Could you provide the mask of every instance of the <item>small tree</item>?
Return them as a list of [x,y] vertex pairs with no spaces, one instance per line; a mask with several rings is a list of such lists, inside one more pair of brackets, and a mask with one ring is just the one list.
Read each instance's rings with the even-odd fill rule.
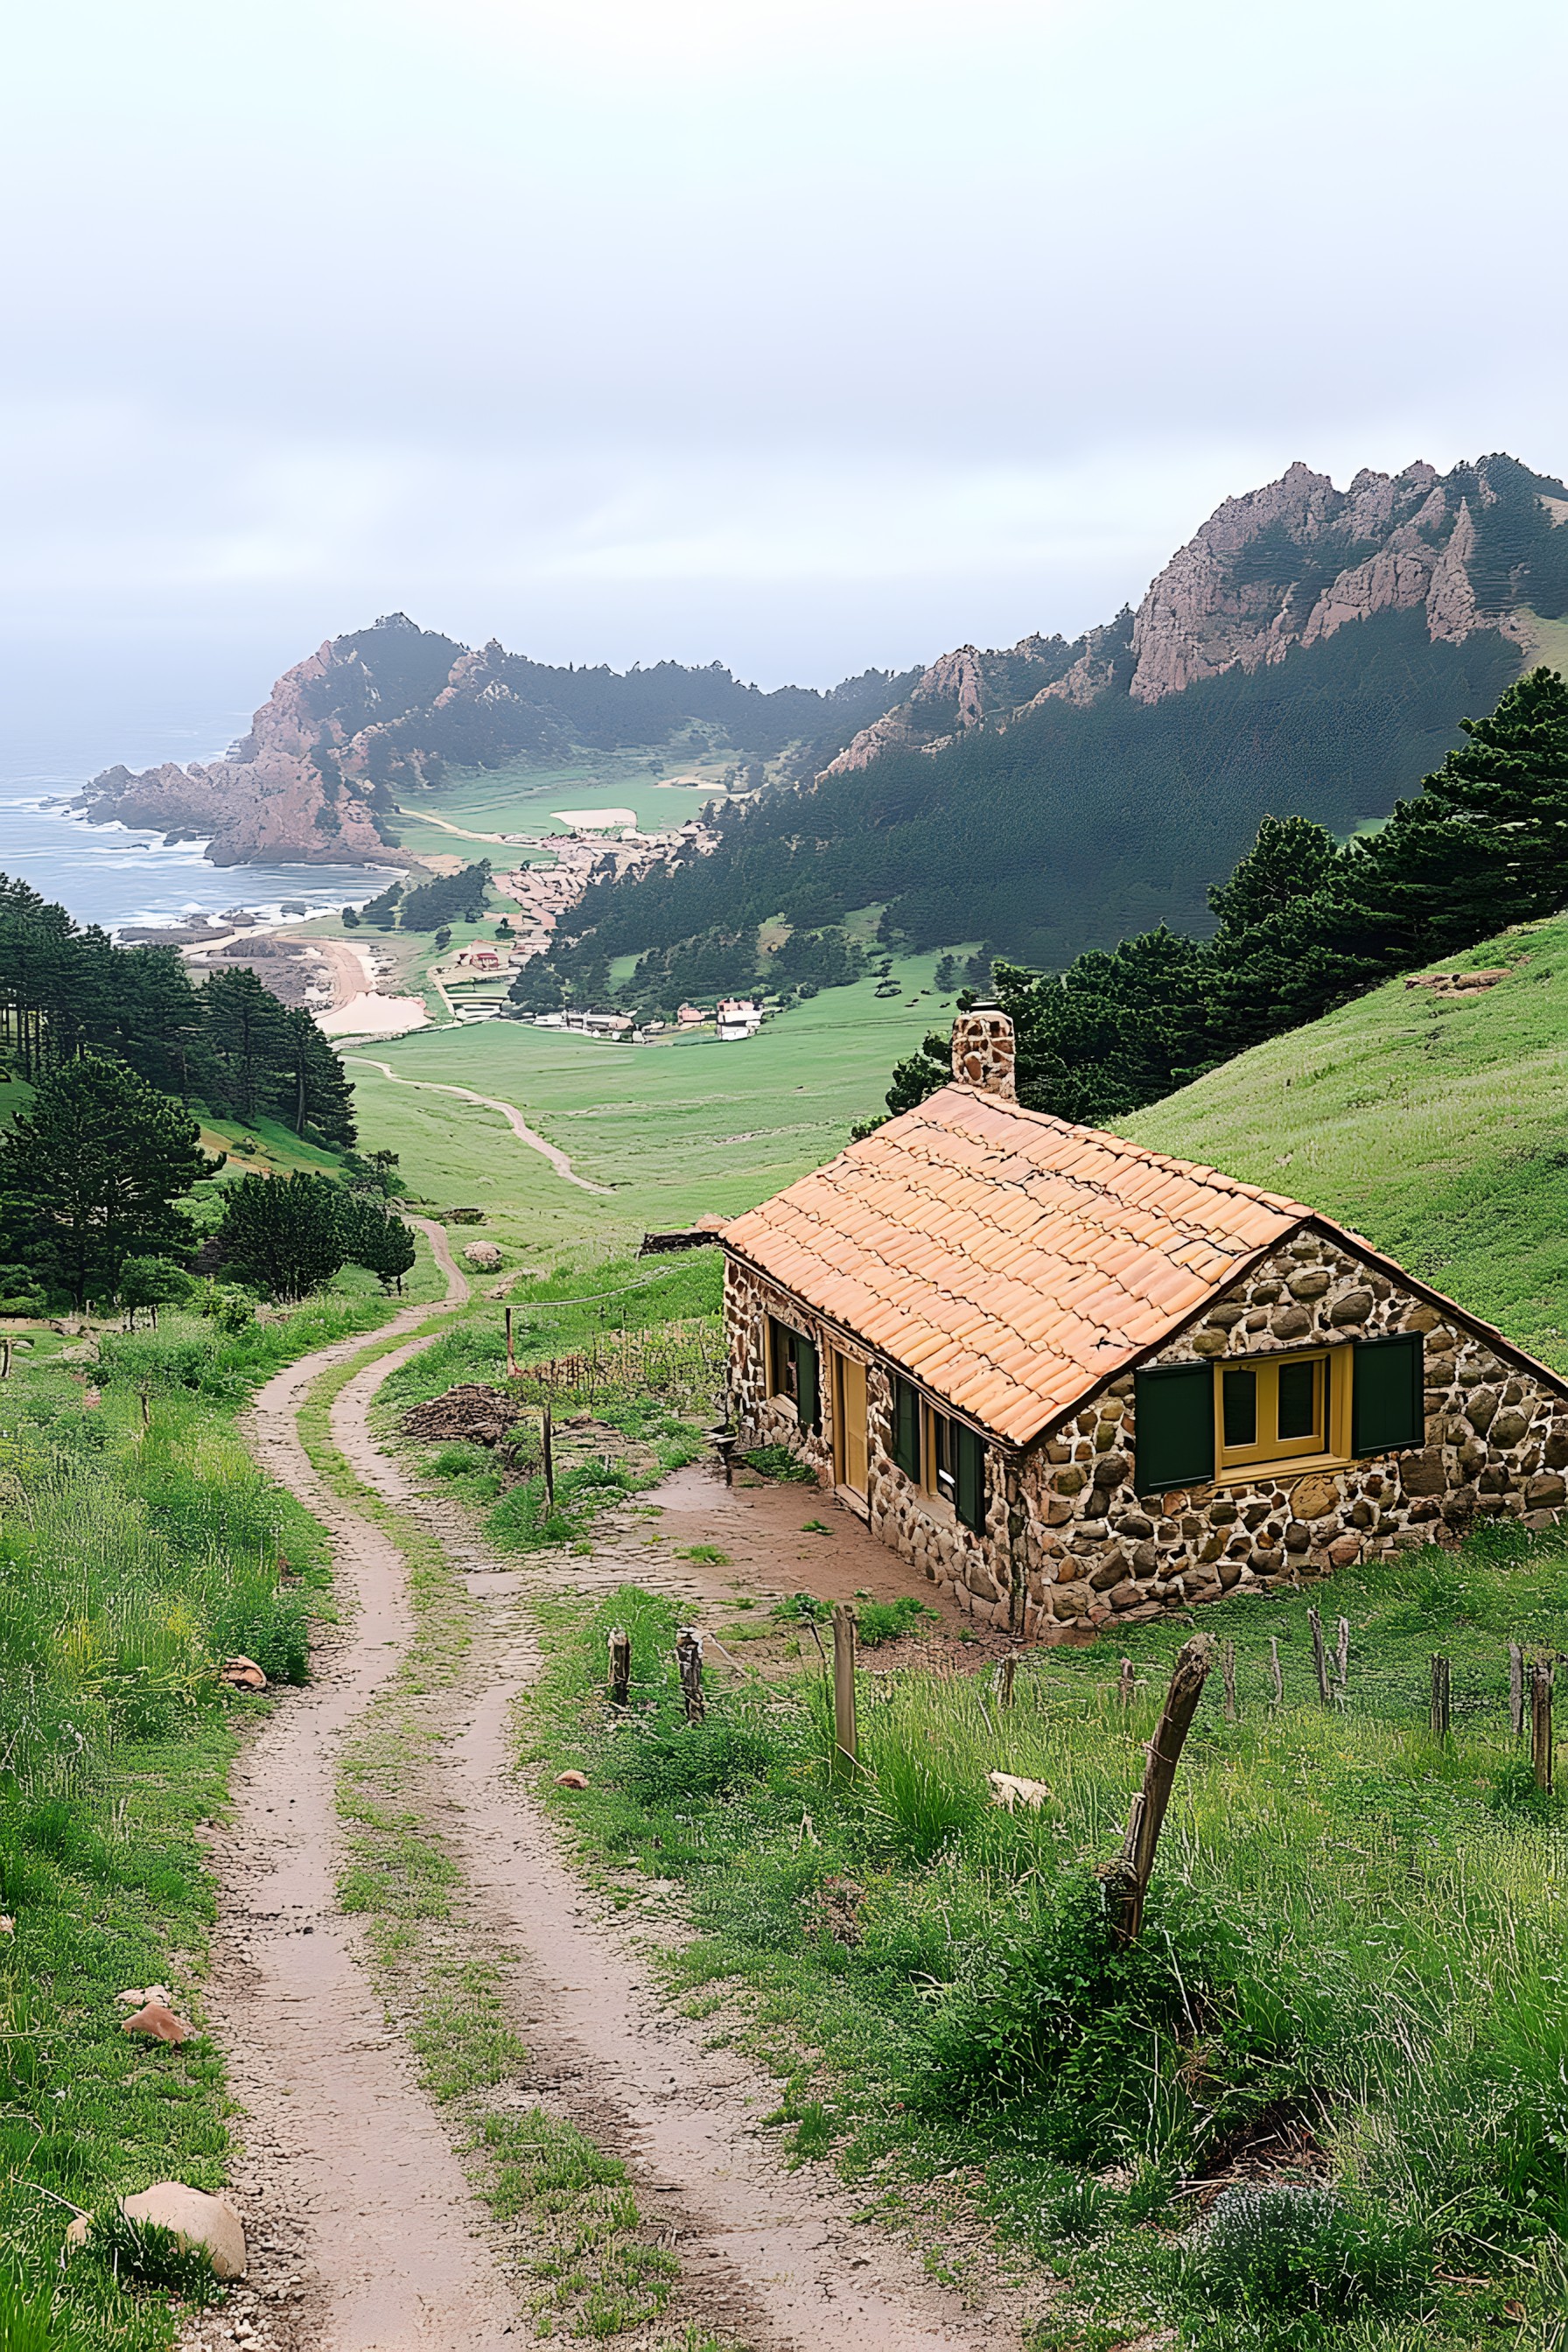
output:
[[176,1265],[165,1258],[150,1255],[127,1257],[121,1269],[118,1296],[128,1316],[128,1328],[134,1328],[136,1313],[142,1308],[149,1310],[153,1329],[157,1328],[159,1305],[178,1305],[189,1297],[192,1287],[191,1278]]
[[174,1204],[197,1181],[218,1171],[224,1160],[203,1153],[197,1125],[185,1109],[121,1063],[89,1054],[40,1077],[33,1101],[0,1140],[0,1225],[31,1242],[30,1255],[43,1277],[67,1291],[79,1311],[89,1298],[114,1295],[129,1258],[192,1249],[197,1237],[189,1219]]
[[416,1246],[410,1228],[379,1199],[360,1194],[349,1196],[342,1209],[348,1255],[352,1261],[374,1273],[389,1289],[394,1284],[401,1296],[404,1276],[416,1263]]
[[323,1286],[340,1270],[349,1255],[342,1193],[327,1177],[316,1173],[296,1172],[286,1180],[251,1173],[240,1178],[227,1192],[219,1234],[225,1271],[280,1301],[297,1300]]

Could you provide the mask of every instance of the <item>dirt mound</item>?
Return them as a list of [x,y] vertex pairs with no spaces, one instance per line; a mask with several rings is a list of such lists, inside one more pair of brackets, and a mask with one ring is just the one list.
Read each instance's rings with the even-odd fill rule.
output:
[[476,1383],[456,1385],[439,1396],[410,1408],[403,1417],[403,1430],[410,1436],[424,1443],[459,1440],[492,1446],[503,1442],[521,1417],[521,1402],[500,1390]]

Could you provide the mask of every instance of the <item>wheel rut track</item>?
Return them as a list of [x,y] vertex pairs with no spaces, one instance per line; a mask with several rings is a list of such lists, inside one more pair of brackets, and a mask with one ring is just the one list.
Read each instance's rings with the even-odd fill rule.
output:
[[[395,1673],[410,1628],[402,1556],[383,1530],[321,1487],[300,1443],[297,1412],[319,1374],[432,1312],[413,1307],[371,1341],[342,1342],[292,1366],[259,1392],[248,1433],[259,1462],[331,1528],[346,1625],[320,1652],[310,1689],[280,1704],[237,1771],[233,1828],[219,1848],[220,1928],[209,2012],[247,2117],[241,2196],[309,2282],[286,2318],[269,2314],[255,2352],[492,2352],[530,2336],[447,2138],[384,2014],[331,1890],[341,1859],[333,1788],[343,1738]],[[882,2352],[986,2352],[1019,2340],[1015,2314],[967,2311],[899,2243],[852,2221],[857,2201],[815,2169],[787,2172],[760,2119],[776,2104],[776,2085],[734,2053],[705,2049],[700,2029],[662,2006],[626,1930],[612,1925],[563,1862],[545,1816],[511,1771],[510,1715],[539,1657],[522,1594],[559,1579],[546,1570],[495,1576],[457,1510],[422,1498],[371,1437],[367,1412],[377,1389],[427,1338],[374,1359],[343,1386],[331,1410],[332,1438],[361,1480],[435,1531],[479,1601],[469,1675],[429,1768],[447,1842],[463,1868],[475,1916],[521,1958],[510,1974],[514,2024],[531,2053],[529,2091],[627,2162],[644,2214],[678,2243],[683,2272],[680,2314],[762,2352],[840,2352],[845,2340]],[[439,1227],[424,1225],[458,1306],[468,1289]],[[668,1570],[646,1579],[697,1601],[720,1597]]]

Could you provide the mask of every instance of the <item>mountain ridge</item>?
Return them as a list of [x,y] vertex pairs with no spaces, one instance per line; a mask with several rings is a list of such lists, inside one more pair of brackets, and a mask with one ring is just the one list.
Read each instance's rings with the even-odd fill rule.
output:
[[[1568,599],[1568,547],[1550,543],[1568,515],[1568,490],[1500,453],[1439,473],[1422,459],[1392,476],[1363,467],[1344,491],[1299,460],[1275,481],[1224,501],[1156,575],[1140,603],[1073,642],[1031,636],[1002,653],[963,645],[928,666],[905,701],[866,726],[820,773],[849,773],[894,751],[941,751],[974,726],[1005,726],[1057,699],[1085,709],[1117,690],[1148,705],[1233,669],[1271,666],[1381,612],[1425,609],[1431,641],[1454,644],[1492,626],[1527,651],[1531,635],[1516,594],[1497,595],[1498,552],[1507,551],[1510,584],[1521,563],[1544,574],[1547,615],[1556,617]],[[1033,664],[1045,673],[1027,699],[1007,694],[1014,672]]]

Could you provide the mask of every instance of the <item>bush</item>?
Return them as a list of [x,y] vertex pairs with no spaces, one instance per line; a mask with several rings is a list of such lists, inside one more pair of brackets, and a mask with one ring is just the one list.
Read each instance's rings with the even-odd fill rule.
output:
[[716,1713],[701,1725],[687,1725],[624,1740],[616,1749],[615,1769],[621,1788],[646,1807],[662,1806],[689,1797],[722,1798],[742,1783],[763,1778],[774,1759],[774,1744],[761,1727]]
[[742,1456],[745,1465],[763,1476],[780,1481],[816,1484],[816,1471],[796,1458],[786,1446],[780,1444],[757,1449]]
[[860,1605],[858,1615],[858,1638],[865,1646],[874,1647],[918,1631],[925,1619],[940,1622],[939,1613],[911,1595],[903,1595],[890,1602],[870,1602]]
[[1309,2188],[1237,2188],[1225,2190],[1182,2254],[1178,2293],[1194,2312],[1226,2310],[1257,2316],[1306,2312],[1341,2321],[1363,2310],[1408,2307],[1431,2280],[1432,2249],[1420,2231],[1377,2216],[1357,2214],[1329,2190]]

